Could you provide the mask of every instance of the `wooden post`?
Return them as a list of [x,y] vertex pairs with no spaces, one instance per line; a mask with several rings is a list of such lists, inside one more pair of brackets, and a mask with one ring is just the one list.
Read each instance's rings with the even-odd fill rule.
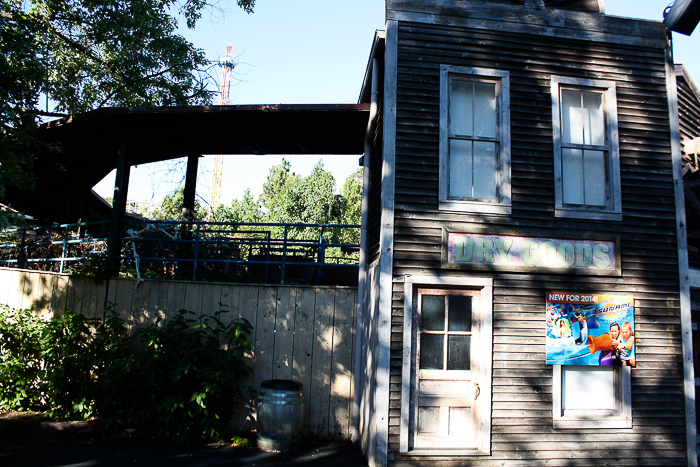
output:
[[189,221],[194,220],[195,197],[196,193],[196,180],[197,176],[199,155],[188,155],[185,186],[183,196],[183,201],[182,212],[185,219]]
[[129,141],[127,136],[121,136],[117,156],[117,162],[112,212],[108,238],[107,253],[110,263],[109,275],[113,276],[118,274],[119,266],[119,258],[122,244],[120,237],[120,223],[124,219],[126,211],[127,196],[130,172],[130,166],[128,154],[129,150],[128,145]]

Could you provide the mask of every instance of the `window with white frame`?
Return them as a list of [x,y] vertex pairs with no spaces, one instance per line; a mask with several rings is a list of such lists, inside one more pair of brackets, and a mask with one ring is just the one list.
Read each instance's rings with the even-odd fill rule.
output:
[[553,427],[559,429],[608,428],[632,428],[632,423],[630,366],[579,366],[555,365],[553,379]]
[[449,66],[443,65],[441,69],[440,148],[440,209],[448,210],[499,213],[511,213],[510,164],[509,75],[507,71]]
[[556,216],[613,220],[621,220],[620,173],[615,84],[609,81],[568,78],[554,76],[551,84],[553,115]]

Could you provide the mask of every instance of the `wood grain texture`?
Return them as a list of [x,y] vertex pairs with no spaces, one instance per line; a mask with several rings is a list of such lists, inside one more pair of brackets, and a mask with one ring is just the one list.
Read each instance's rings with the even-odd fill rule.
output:
[[[244,358],[252,372],[242,384],[244,394],[255,391],[252,397],[236,405],[235,423],[243,429],[253,429],[255,425],[255,397],[262,381],[274,378],[291,379],[302,383],[306,406],[305,435],[347,440],[351,434],[351,410],[354,388],[352,382],[357,301],[357,289],[345,287],[307,287],[222,284],[148,280],[140,283],[132,279],[110,279],[107,299],[132,331],[138,327],[153,324],[159,316],[163,324],[183,309],[194,311],[197,322],[203,314],[211,315],[220,309],[231,310],[221,315],[222,322],[229,323],[234,319],[245,318],[255,326],[249,340],[253,345],[252,352]],[[65,308],[66,297],[71,297],[71,307],[77,304],[84,315],[102,318],[105,286],[90,279],[77,280],[67,275],[0,268],[0,304],[16,308],[25,303],[32,309],[32,304],[41,304],[35,311],[43,316],[60,315]]]

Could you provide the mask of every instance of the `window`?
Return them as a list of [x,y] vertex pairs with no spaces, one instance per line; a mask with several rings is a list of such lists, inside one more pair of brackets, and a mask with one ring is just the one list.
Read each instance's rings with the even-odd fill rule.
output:
[[509,74],[505,71],[457,67],[442,65],[441,71],[440,148],[440,209],[449,210],[495,213],[510,213],[511,198],[510,177],[510,126],[509,103]]
[[553,427],[561,429],[604,428],[632,428],[630,366],[570,366],[554,365],[553,401]]
[[620,177],[615,85],[611,82],[605,81],[552,77],[552,88],[554,149],[556,216],[612,220],[621,220]]

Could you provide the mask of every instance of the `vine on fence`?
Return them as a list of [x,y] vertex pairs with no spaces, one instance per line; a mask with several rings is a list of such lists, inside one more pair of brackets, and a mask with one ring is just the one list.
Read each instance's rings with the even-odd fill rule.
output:
[[226,310],[196,318],[193,312],[183,310],[165,323],[158,322],[129,334],[121,316],[108,309],[104,321],[69,312],[60,317],[41,319],[28,310],[15,310],[0,305],[0,410],[44,410],[52,417],[68,419],[97,417],[98,422],[109,428],[138,426],[152,429],[161,437],[183,442],[202,435],[223,439],[231,437],[234,402],[243,400],[242,381],[249,370],[244,363],[244,355],[251,347],[247,337],[253,329],[246,319],[224,320]]

